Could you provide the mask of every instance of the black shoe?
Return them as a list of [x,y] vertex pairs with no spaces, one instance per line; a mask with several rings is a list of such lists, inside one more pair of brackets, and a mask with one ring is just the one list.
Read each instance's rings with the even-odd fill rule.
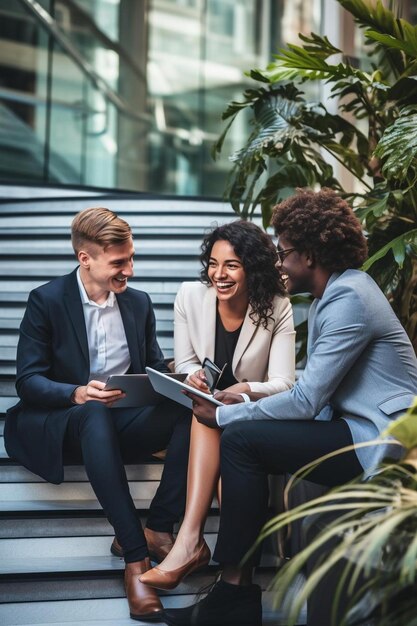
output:
[[262,595],[260,587],[256,585],[243,586],[233,585],[220,580],[203,600],[187,608],[165,610],[165,621],[170,626],[262,626],[262,608],[261,599]]

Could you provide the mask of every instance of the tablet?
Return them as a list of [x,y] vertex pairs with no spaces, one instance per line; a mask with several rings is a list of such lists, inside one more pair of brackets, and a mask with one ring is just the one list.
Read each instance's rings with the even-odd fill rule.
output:
[[[122,375],[116,375],[110,376],[106,382],[105,390],[120,389],[126,393],[126,397],[116,401],[111,408],[121,408],[142,407],[152,405],[156,405],[165,400],[165,396],[156,392],[149,379],[147,374],[126,374]],[[187,374],[166,374],[168,379],[172,378],[181,380],[185,380]]]
[[201,391],[177,379],[170,377],[165,374],[146,366],[146,371],[155,391],[189,408],[192,408],[192,400],[181,391],[184,389],[203,398],[218,406],[223,406],[223,403],[217,400],[212,396]]

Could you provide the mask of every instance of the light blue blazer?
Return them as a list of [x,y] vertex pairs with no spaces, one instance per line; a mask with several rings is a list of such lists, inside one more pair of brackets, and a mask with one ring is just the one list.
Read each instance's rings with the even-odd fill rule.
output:
[[[384,295],[370,276],[358,270],[348,270],[331,275],[321,299],[316,299],[311,306],[308,323],[309,332],[307,365],[293,389],[251,403],[223,406],[218,409],[217,418],[221,428],[236,420],[295,419],[299,420],[343,418],[348,424],[355,444],[376,438],[387,426],[390,420],[398,418],[410,406],[417,391],[417,360],[411,344],[404,330]],[[386,446],[373,446],[356,450],[358,458],[365,470],[377,464],[387,451]],[[389,455],[401,456],[401,448],[390,446]]]

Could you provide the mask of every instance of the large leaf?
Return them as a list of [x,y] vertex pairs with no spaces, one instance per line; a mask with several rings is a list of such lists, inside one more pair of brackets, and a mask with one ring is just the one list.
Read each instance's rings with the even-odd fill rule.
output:
[[412,174],[414,176],[417,169],[417,107],[407,107],[393,125],[386,129],[375,150],[375,155],[383,161],[382,171],[387,178],[397,179],[400,181],[404,180],[410,173],[410,168],[414,168]]
[[308,187],[314,185],[317,179],[316,172],[313,165],[308,163],[291,161],[286,156],[277,161],[278,169],[268,179],[255,200],[254,205],[260,204],[262,211],[263,225],[266,229],[270,224],[272,214],[273,206],[293,194],[298,187]]
[[355,212],[358,218],[362,221],[366,220],[370,213],[371,213],[377,217],[379,217],[388,209],[389,193],[386,193],[379,198],[368,197],[365,203],[357,208]]
[[302,104],[297,101],[289,100],[278,93],[272,91],[266,94],[262,101],[258,101],[255,106],[255,123],[257,127],[256,133],[252,140],[241,150],[235,153],[231,158],[232,161],[239,161],[251,155],[256,152],[271,148],[276,150],[277,153],[282,152],[288,140],[292,140],[303,137],[304,131],[300,126],[299,121],[302,115]]
[[362,269],[366,271],[378,260],[385,256],[390,251],[392,251],[396,262],[400,268],[402,267],[405,259],[406,251],[408,245],[417,245],[417,228],[405,233],[394,239],[384,246],[373,255],[363,264]]

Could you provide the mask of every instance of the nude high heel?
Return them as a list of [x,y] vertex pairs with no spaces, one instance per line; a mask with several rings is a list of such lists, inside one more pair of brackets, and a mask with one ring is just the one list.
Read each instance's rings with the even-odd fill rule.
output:
[[211,556],[207,543],[203,539],[203,542],[194,556],[184,565],[174,570],[164,570],[157,566],[141,575],[139,579],[141,583],[153,587],[164,590],[171,590],[178,586],[183,579],[192,572],[205,566],[209,563]]

